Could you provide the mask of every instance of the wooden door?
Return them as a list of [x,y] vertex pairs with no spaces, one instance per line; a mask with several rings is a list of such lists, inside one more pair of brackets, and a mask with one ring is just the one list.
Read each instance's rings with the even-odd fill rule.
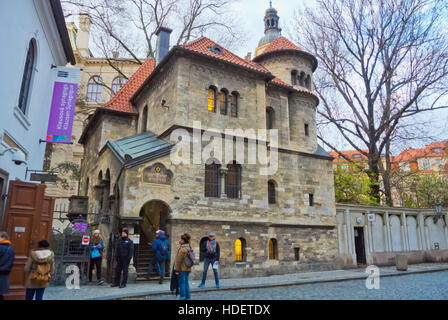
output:
[[46,239],[48,242],[51,234],[53,210],[54,208],[54,200],[44,195],[46,185],[29,183],[20,181],[11,181],[9,185],[6,207],[5,212],[4,229],[9,235],[15,251],[15,256],[14,265],[9,277],[10,285],[10,293],[4,297],[7,299],[25,299],[25,283],[26,281],[24,269],[25,264],[28,259],[31,249],[35,248],[40,240]]
[[367,264],[366,263],[365,245],[364,242],[364,231],[362,227],[355,227],[354,231],[355,233],[355,249],[357,262],[358,266]]

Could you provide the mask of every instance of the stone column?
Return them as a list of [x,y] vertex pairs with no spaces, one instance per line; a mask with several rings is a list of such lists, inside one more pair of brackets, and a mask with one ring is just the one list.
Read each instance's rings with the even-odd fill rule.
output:
[[406,216],[404,212],[401,215],[401,230],[403,247],[403,251],[409,251],[408,237],[407,234],[407,225]]
[[421,250],[426,250],[425,232],[424,229],[424,217],[422,213],[418,213],[417,217],[417,228],[418,232],[419,248]]
[[384,216],[385,220],[385,227],[386,233],[385,231],[386,239],[385,238],[386,246],[386,251],[388,252],[392,252],[391,233],[389,221],[389,214],[387,211]]
[[225,191],[226,181],[226,177],[228,173],[228,168],[221,168],[220,167],[219,172],[221,176],[221,193],[220,198],[225,199],[227,198],[226,189]]

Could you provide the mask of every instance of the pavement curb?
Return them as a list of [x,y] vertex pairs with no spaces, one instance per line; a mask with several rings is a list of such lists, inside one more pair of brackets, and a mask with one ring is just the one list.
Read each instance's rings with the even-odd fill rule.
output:
[[[283,287],[312,284],[350,281],[357,280],[365,280],[368,276],[367,274],[360,276],[351,276],[329,279],[307,280],[284,282],[261,284],[255,284],[231,286],[222,287],[219,289],[210,287],[201,289],[197,288],[191,288],[191,293],[213,292],[218,291],[224,291],[241,290],[265,288]],[[134,293],[87,299],[88,300],[98,301],[107,300],[125,300],[129,299],[147,297],[165,295],[170,295],[173,293],[167,289],[158,291]],[[395,271],[390,272],[386,271],[379,276],[383,278],[386,277],[403,276],[415,274],[433,273],[438,272],[448,271],[448,267],[440,267],[425,270],[405,271],[398,273]]]

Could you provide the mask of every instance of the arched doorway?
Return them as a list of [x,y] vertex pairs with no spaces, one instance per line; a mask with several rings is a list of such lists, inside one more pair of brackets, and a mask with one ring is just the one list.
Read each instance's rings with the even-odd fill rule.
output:
[[[170,207],[164,202],[160,200],[153,200],[146,203],[140,210],[140,216],[142,219],[136,230],[136,233],[140,234],[140,242],[138,246],[136,246],[136,259],[135,264],[137,271],[137,280],[148,280],[148,269],[152,261],[153,261],[154,253],[152,249],[152,245],[156,239],[156,230],[164,230],[168,237],[171,233],[171,229],[168,221],[171,211]],[[151,274],[149,275],[151,280],[155,280],[159,278],[156,269],[153,268]],[[166,269],[166,277],[169,277],[169,262],[167,262]],[[172,239],[169,238],[171,246],[172,248]]]

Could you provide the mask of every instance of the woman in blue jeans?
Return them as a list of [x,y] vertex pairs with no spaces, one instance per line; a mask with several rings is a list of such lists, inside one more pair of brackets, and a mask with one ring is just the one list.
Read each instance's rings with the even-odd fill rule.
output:
[[178,277],[178,282],[180,298],[182,300],[191,300],[189,284],[189,276],[191,271],[191,267],[187,267],[185,263],[185,259],[188,253],[188,249],[191,248],[190,243],[191,237],[188,233],[184,233],[181,237],[179,241],[180,248],[179,249],[176,256],[174,268],[174,272]]

